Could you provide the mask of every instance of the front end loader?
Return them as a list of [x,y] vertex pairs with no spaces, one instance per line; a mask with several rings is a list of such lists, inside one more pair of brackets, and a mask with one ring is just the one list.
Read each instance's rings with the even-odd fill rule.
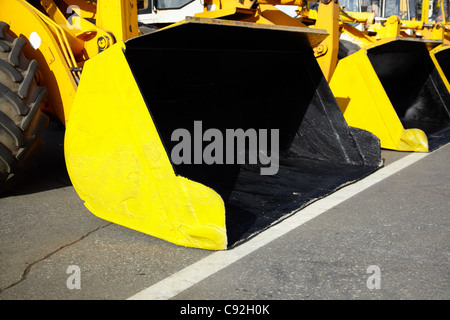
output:
[[450,17],[448,9],[450,4],[448,0],[422,0],[422,6],[420,20],[428,28],[423,28],[424,30],[423,34],[419,34],[419,36],[430,38],[442,39],[444,43],[430,51],[430,55],[450,93]]
[[[335,96],[348,124],[374,133],[380,140],[383,148],[401,151],[412,151],[425,152],[435,149],[450,140],[450,134],[448,130],[450,93],[448,82],[443,70],[446,66],[447,47],[442,43],[443,31],[442,24],[433,25],[419,21],[400,20],[395,14],[401,15],[405,19],[414,19],[410,1],[402,0],[340,1],[320,1],[282,0],[239,1],[231,0],[205,0],[202,6],[192,0],[169,1],[159,0],[148,2],[139,17],[139,21],[152,27],[160,27],[162,22],[176,22],[179,14],[185,10],[197,11],[194,16],[233,20],[248,21],[261,24],[306,27],[326,30],[329,35],[313,48],[316,59]],[[275,5],[298,6],[298,16],[293,18],[278,10]],[[414,38],[409,35],[411,28],[421,29],[422,35]],[[180,3],[188,4],[181,9],[177,9]],[[372,24],[376,14],[378,23]],[[365,25],[370,25],[370,29],[364,31]],[[350,55],[360,50],[364,50],[355,55]],[[390,15],[387,19],[379,15]]]
[[[48,94],[42,100],[41,111],[65,125],[65,157],[70,178],[77,193],[91,212],[103,219],[183,246],[214,250],[232,248],[315,201],[343,186],[366,176],[381,166],[379,140],[369,132],[348,126],[312,51],[329,35],[323,30],[296,26],[265,25],[252,22],[193,17],[142,36],[138,30],[137,1],[63,1],[49,0],[33,1],[0,1],[0,18],[12,42],[24,40],[24,52],[33,64],[40,64],[35,79],[37,87],[45,87]],[[5,176],[14,176],[14,170],[5,171]],[[251,9],[238,14],[255,14]]]
[[[342,22],[340,26],[341,38],[340,44],[342,53],[330,84],[332,90],[349,125],[367,130],[375,134],[380,140],[383,148],[401,151],[412,151],[425,152],[433,150],[450,141],[450,93],[447,80],[440,67],[445,65],[444,57],[439,65],[432,53],[443,47],[441,24],[428,25],[420,21],[413,21],[410,12],[409,1],[385,1],[370,1],[370,5],[365,7],[359,6],[359,11],[369,11],[372,15],[361,18],[349,11],[341,10]],[[348,1],[342,1],[341,5],[350,7]],[[413,36],[418,29],[421,36]]]

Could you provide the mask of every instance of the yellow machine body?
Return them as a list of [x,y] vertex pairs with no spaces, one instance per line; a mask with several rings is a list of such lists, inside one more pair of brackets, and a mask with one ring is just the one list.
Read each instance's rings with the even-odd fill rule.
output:
[[[444,136],[448,136],[450,101],[450,93],[447,79],[433,54],[442,48],[443,41],[439,26],[428,26],[420,21],[405,21],[394,15],[384,18],[375,23],[374,13],[365,13],[365,16],[358,12],[341,11],[342,21],[340,25],[341,38],[340,45],[351,42],[356,48],[349,54],[340,57],[336,69],[330,82],[330,86],[349,125],[367,130],[375,134],[380,140],[383,148],[401,151],[411,151],[426,152],[438,146]],[[430,32],[428,37],[414,37],[405,32],[409,28]],[[362,32],[350,24],[359,23],[370,26]],[[347,2],[343,1],[341,5],[345,6]]]
[[[147,35],[116,44],[104,52],[86,62],[66,132],[65,149],[67,166],[74,186],[90,211],[102,218],[180,245],[215,250],[225,249],[234,246],[302,207],[323,192],[330,192],[349,179],[365,175],[379,166],[379,141],[370,134],[362,131],[350,131],[314,58],[312,47],[320,43],[325,35],[322,31],[293,27],[286,27],[200,18],[189,18],[184,22]],[[220,130],[225,138],[227,130],[277,129],[280,144],[279,171],[273,175],[260,175],[260,164],[216,163],[176,164],[170,156],[176,144],[171,135],[179,128],[191,131],[191,138],[198,135],[191,127],[200,121],[206,130]],[[267,90],[262,82],[237,81],[238,64],[249,60],[257,66],[271,58],[278,57],[264,67],[251,70],[256,79],[272,79],[283,74],[292,58],[301,57],[312,64],[308,70],[291,74],[288,83],[272,84],[273,90]],[[298,97],[293,90],[300,83],[305,96]],[[202,36],[217,35],[206,44]],[[175,41],[185,35],[190,41]],[[151,72],[165,76],[151,78]],[[212,65],[202,62],[211,58]]]
[[[434,67],[429,63],[437,61],[434,53],[444,56],[440,50],[447,52],[442,44],[443,30],[439,25],[431,27],[419,21],[412,21],[407,24],[397,16],[388,17],[385,22],[371,25],[371,32],[363,32],[351,25],[357,23],[368,24],[374,21],[375,13],[361,12],[349,12],[339,9],[338,3],[320,1],[316,10],[307,9],[306,2],[288,2],[284,4],[299,5],[299,17],[295,19],[282,14],[273,19],[259,6],[244,7],[245,3],[241,4],[231,0],[223,2],[227,5],[217,10],[206,10],[196,15],[217,17],[228,19],[239,13],[241,17],[247,13],[253,22],[283,25],[296,25],[327,30],[329,36],[313,48],[315,56],[349,125],[373,132],[380,140],[383,148],[401,151],[409,151],[426,152],[430,150],[430,140],[435,138],[434,132],[447,128],[449,103],[448,84],[442,67],[435,63]],[[339,35],[358,45],[362,52],[357,55],[351,55],[338,60]],[[422,39],[409,37],[404,31],[405,27],[420,29],[422,33],[427,32],[427,36]],[[272,7],[272,17],[277,10]],[[211,0],[207,4],[218,4]],[[431,149],[437,145],[432,141]],[[428,57],[426,51],[431,52]],[[393,68],[391,72],[386,68]]]
[[450,93],[450,85],[449,81],[450,77],[450,43],[445,42],[430,51],[430,55],[439,73],[447,88]]
[[428,141],[426,135],[422,130],[416,129],[405,129],[382,84],[372,66],[365,50],[360,50],[349,58],[342,59],[338,64],[337,69],[332,78],[330,85],[347,122],[349,125],[367,130],[375,134],[380,140],[382,148],[405,151],[411,151],[428,152]]
[[[225,249],[227,243],[225,231],[225,211],[223,202],[220,196],[212,190],[200,184],[182,177],[176,176],[138,86],[135,81],[124,55],[125,44],[117,43],[101,55],[87,62],[82,81],[78,89],[73,113],[67,127],[65,143],[67,165],[73,184],[79,195],[85,202],[89,210],[99,217],[166,240],[180,245],[210,249]],[[115,66],[113,71],[109,66]]]

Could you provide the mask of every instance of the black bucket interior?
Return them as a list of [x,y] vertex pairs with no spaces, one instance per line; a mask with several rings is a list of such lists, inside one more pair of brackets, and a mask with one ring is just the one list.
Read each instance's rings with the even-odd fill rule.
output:
[[[194,123],[201,124],[201,134],[210,129],[217,129],[223,136],[223,164],[194,163],[194,145],[191,149],[191,163],[176,164],[171,160],[176,174],[204,184],[219,193],[225,202],[228,246],[232,247],[265,229],[315,200],[325,196],[344,185],[362,178],[376,169],[380,162],[379,141],[370,133],[348,127],[315,59],[307,34],[300,32],[291,32],[235,26],[210,25],[191,23],[181,25],[127,41],[126,57],[146,102],[169,156],[180,141],[171,139],[173,132],[180,128],[190,131],[191,142],[201,141],[203,151],[211,143],[194,134]],[[259,129],[267,129],[267,139],[271,142],[271,130],[278,129],[279,157],[276,174],[262,176],[260,168],[270,166],[262,163],[250,164],[247,157],[244,164],[225,163],[225,156],[229,150],[225,141],[227,129],[240,129],[259,133]],[[249,139],[244,150],[234,150],[235,154],[242,152],[248,155]],[[273,155],[274,145],[269,144],[269,154]],[[261,138],[258,134],[258,144]]]
[[[450,95],[430,56],[425,42],[399,39],[368,50],[368,57],[389,98],[405,128],[417,128],[422,130],[428,135],[430,150],[441,144],[450,141],[450,133],[449,129],[450,121]],[[443,132],[447,138],[442,139]]]
[[450,81],[450,46],[448,46],[447,49],[438,51],[439,52],[435,53],[435,57],[439,65],[448,81]]

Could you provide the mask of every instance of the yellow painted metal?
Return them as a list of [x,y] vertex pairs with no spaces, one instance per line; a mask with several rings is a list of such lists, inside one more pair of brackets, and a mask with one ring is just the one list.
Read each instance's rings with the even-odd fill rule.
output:
[[11,31],[29,41],[32,34],[37,35],[40,40],[39,47],[35,49],[29,45],[24,46],[24,50],[27,56],[31,59],[36,59],[40,66],[39,71],[41,75],[39,79],[41,85],[46,87],[48,92],[48,98],[44,107],[45,111],[53,114],[60,119],[61,123],[65,123],[70,113],[73,100],[75,96],[77,86],[76,79],[71,71],[70,67],[74,66],[74,62],[67,47],[67,42],[64,38],[64,35],[58,27],[53,24],[49,24],[42,15],[33,7],[24,0],[16,0],[12,1],[0,1],[0,20],[9,24]]
[[[306,26],[298,20],[294,19],[275,7],[276,4],[281,4],[298,5],[303,2],[300,0],[283,0],[277,1],[267,0],[260,2],[258,0],[258,5],[255,5],[255,1],[247,0],[243,1],[233,0],[205,0],[205,10],[201,12],[196,13],[194,17],[220,19],[266,24],[274,24],[287,26],[306,27]],[[208,9],[210,8],[215,8],[212,10]]]
[[271,4],[259,4],[259,9],[260,15],[266,19],[271,23],[278,25],[290,26],[303,27],[307,27],[300,20],[294,19],[277,8]]
[[[347,23],[340,22],[340,32],[344,39],[350,40],[362,48],[359,52],[343,59],[338,62],[338,69],[330,82],[330,86],[340,106],[349,125],[361,128],[370,131],[380,138],[382,148],[404,151],[415,151],[424,152],[428,151],[428,143],[426,135],[421,129],[404,129],[388,97],[375,73],[367,56],[367,50],[382,46],[398,39],[399,37],[423,42],[428,49],[432,60],[446,87],[450,90],[449,83],[434,56],[440,49],[444,50],[448,49],[443,44],[436,48],[444,39],[444,29],[441,23],[429,24],[426,19],[421,21],[406,20],[394,15],[376,22],[371,14],[365,17],[353,12],[341,12],[342,21],[348,21],[354,15],[360,18],[357,22],[361,23],[367,27],[362,31]],[[423,8],[422,17],[426,12],[427,8]]]
[[376,42],[377,40],[372,37],[371,37],[365,33],[346,23],[340,23],[339,26],[339,31],[342,37],[342,38],[347,39],[361,47],[369,46]]
[[[240,21],[255,22],[259,17],[257,10],[251,8],[251,4],[247,2],[248,3],[242,3],[236,0],[227,0],[223,1],[219,0],[205,0],[205,8],[203,12],[199,12],[195,14],[196,17],[213,18],[233,17],[235,15],[240,15]],[[209,10],[208,8],[213,8],[213,10]]]
[[[205,0],[205,8],[212,7],[217,9],[211,10],[206,9],[202,12],[195,14],[196,17],[229,19],[234,20],[264,24],[270,24],[286,26],[303,27],[308,27],[299,19],[292,18],[274,6],[277,5],[284,5],[301,6],[307,1],[299,0],[267,0],[259,1],[257,6],[254,5],[254,1],[218,0]],[[339,16],[339,7],[337,2],[332,1],[326,4],[321,2],[319,5],[319,14],[315,15],[316,21],[312,28],[323,30],[327,31],[329,35],[319,44],[313,48],[315,56],[324,75],[327,81],[330,80],[335,68],[338,54],[339,36],[338,22]],[[302,13],[315,12],[307,10]]]
[[[213,5],[218,9],[210,11],[206,10],[194,16],[200,17],[234,19],[238,19],[243,21],[266,24],[301,27],[308,27],[299,19],[293,18],[283,12],[274,6],[278,4],[283,5],[301,6],[307,1],[299,0],[268,0],[258,1],[258,5],[254,7],[254,1],[249,1],[239,2],[235,0],[206,0],[205,4],[210,6]],[[314,53],[320,67],[327,81],[330,81],[336,65],[338,53],[339,39],[339,7],[338,2],[332,1],[326,3],[320,1],[318,11],[315,16],[315,23],[310,28],[325,30],[328,32],[328,36],[319,44],[313,47]],[[315,12],[313,10],[304,9],[302,14],[307,14],[307,12]],[[239,17],[235,16],[240,13]]]
[[[343,10],[339,10],[338,4],[332,2],[328,4],[320,3],[314,27],[323,28],[331,35],[321,45],[329,44],[331,51],[322,62],[321,57],[316,55],[321,68],[340,107],[349,126],[369,131],[379,138],[382,148],[403,151],[428,152],[428,140],[425,132],[419,129],[405,129],[394,108],[367,55],[367,49],[394,41],[400,33],[400,17],[392,16],[388,18],[382,29],[382,37],[375,39],[360,31],[354,27],[340,21],[342,17],[353,22],[365,22],[374,18],[374,14],[359,14],[355,13],[347,14]],[[352,39],[363,49],[358,52],[339,61],[337,57],[339,34],[344,34],[348,39]]]
[[[363,47],[378,45],[377,41],[383,41],[386,43],[399,36],[407,38],[411,38],[427,40],[437,40],[443,43],[438,50],[433,46],[429,46],[430,56],[444,83],[448,91],[450,92],[449,82],[447,78],[434,55],[441,50],[448,50],[450,46],[445,44],[450,44],[450,38],[448,29],[445,25],[446,21],[446,14],[441,14],[442,18],[442,22],[429,21],[429,0],[423,0],[422,5],[421,20],[407,20],[395,15],[387,17],[385,22],[374,22],[373,13],[347,12],[341,10],[341,20],[340,31],[342,35]],[[366,31],[362,32],[344,22],[358,22],[368,26]],[[402,0],[400,3],[400,12],[407,12],[407,0]],[[438,0],[439,10],[443,10],[444,6],[442,1]],[[355,21],[351,21],[350,17],[355,17]],[[408,34],[407,30],[415,32]],[[356,17],[360,18],[358,21]]]
[[[34,31],[40,36],[41,43],[38,49],[27,47],[29,57],[38,60],[41,66],[42,84],[47,87],[49,94],[49,111],[53,111],[66,126],[65,143],[65,157],[68,171],[75,190],[91,212],[101,218],[183,246],[214,250],[227,249],[224,202],[217,192],[206,186],[175,174],[161,139],[124,54],[126,40],[138,35],[136,0],[113,1],[97,0],[94,13],[91,6],[83,6],[76,29],[68,23],[61,7],[61,1],[40,0],[42,12],[23,0],[15,0],[10,2],[0,1],[0,19],[11,25],[11,30],[28,39]],[[236,2],[217,13],[205,13],[209,15],[237,14],[252,22],[298,26],[305,26],[279,11],[269,2],[256,9],[251,8],[252,1],[245,1],[241,4]],[[315,46],[327,36],[317,30],[310,30],[310,33],[319,35],[316,42],[311,42],[311,46]],[[90,45],[97,42],[103,37],[110,39],[101,50]],[[86,20],[92,13],[96,21],[96,26]],[[83,70],[80,78],[80,66]]]
[[323,29],[327,31],[329,35],[318,47],[314,48],[315,55],[321,69],[328,83],[331,79],[335,69],[338,55],[339,39],[339,25],[338,21],[339,17],[339,5],[333,1],[327,4],[320,2],[318,10],[318,16],[314,28]]
[[116,1],[104,0],[97,0],[97,4],[96,25],[100,28],[112,33],[117,42],[124,41],[137,36],[140,34],[138,28],[138,17],[137,0]]
[[274,6],[277,5],[284,5],[297,6],[301,6],[308,0],[258,0],[258,3],[261,4],[270,4]]
[[382,148],[403,151],[428,152],[428,141],[426,135],[422,130],[416,129],[404,129],[404,128],[397,114],[368,58],[366,50],[361,50],[339,61],[336,69],[330,82],[330,87],[340,107],[349,126],[367,130],[377,136],[380,140]]
[[101,54],[86,62],[70,119],[67,125],[65,139],[65,156],[69,174],[75,190],[84,201],[87,208],[98,217],[183,246],[215,250],[226,249],[227,241],[225,226],[225,209],[221,197],[213,190],[203,185],[175,175],[154,123],[124,55],[125,44],[120,41]]
[[441,66],[436,57],[437,54],[444,51],[450,50],[450,44],[446,43],[444,43],[431,50],[430,53],[431,58],[443,81],[445,85],[449,91],[450,93],[450,84],[448,76],[450,76],[445,73]]
[[[402,124],[392,104],[368,58],[365,49],[357,54],[337,62],[339,32],[346,34],[347,38],[352,38],[363,48],[367,49],[386,44],[396,39],[401,29],[401,19],[396,16],[389,17],[384,25],[379,31],[380,38],[371,37],[351,26],[339,22],[339,4],[332,1],[326,4],[321,1],[312,27],[326,30],[330,35],[317,46],[313,48],[317,61],[335,96],[349,125],[372,132],[380,139],[382,148],[404,151],[428,152],[428,141],[425,133],[418,129],[405,129]],[[289,25],[289,20],[296,20],[302,25],[301,20],[288,17],[280,20],[272,19],[260,9],[264,6],[260,4],[257,9],[253,9],[252,22],[271,23],[282,25]],[[237,8],[245,5],[231,1],[219,1],[223,6],[217,11],[205,11],[197,16],[208,16],[221,17],[222,13],[231,16],[237,13]],[[348,15],[341,11],[341,16],[353,22],[363,22],[374,18],[374,14],[352,13]],[[311,17],[311,11],[303,8],[301,12]],[[212,3],[217,0],[208,0]]]
[[353,23],[366,23],[369,21],[373,21],[375,17],[375,13],[363,12],[347,12],[343,9],[341,9],[340,12],[340,19],[342,22]]
[[76,58],[75,66],[81,65],[80,63],[94,56],[114,43],[114,37],[109,33],[87,20],[81,17],[81,10],[78,6],[74,6],[67,9],[70,19],[70,23],[65,15],[53,0],[40,0],[41,4],[50,19],[46,20],[48,24],[52,23],[58,26],[62,31],[67,40],[70,50]]
[[[450,92],[450,82],[448,78],[437,59],[436,56],[438,53],[446,50],[450,50],[450,35],[449,26],[446,18],[448,14],[448,7],[446,11],[443,1],[439,0],[438,3],[439,10],[441,13],[442,21],[437,23],[432,23],[432,29],[431,33],[427,28],[424,28],[425,33],[424,36],[430,38],[443,40],[443,44],[431,50],[430,53],[431,58],[443,81],[449,92]],[[421,22],[425,24],[425,23],[429,23],[428,18],[429,14],[429,0],[423,0],[422,7],[422,11]]]
[[67,7],[71,7],[72,10],[68,9],[65,11],[69,14],[73,13],[70,11],[75,11],[81,18],[88,19],[96,19],[96,12],[97,14],[96,6],[96,2],[92,1],[82,0],[59,0],[60,2],[63,1],[65,2]]
[[[137,10],[136,0],[116,1],[98,0],[95,5],[78,0],[72,1],[65,1],[65,5],[70,6],[65,13],[53,0],[40,0],[42,12],[24,0],[16,0],[12,1],[0,1],[0,20],[8,23],[13,32],[29,41],[32,34],[37,35],[40,40],[38,48],[32,48],[29,44],[24,47],[26,55],[31,59],[35,59],[39,62],[40,84],[46,87],[48,92],[48,97],[42,109],[57,118],[64,124],[68,121],[77,89],[81,74],[80,70],[85,61],[105,50],[116,41],[126,40],[138,35]],[[72,20],[72,24],[66,19],[66,15],[77,13],[83,17],[76,17]],[[95,25],[84,18],[95,18],[97,21]]]

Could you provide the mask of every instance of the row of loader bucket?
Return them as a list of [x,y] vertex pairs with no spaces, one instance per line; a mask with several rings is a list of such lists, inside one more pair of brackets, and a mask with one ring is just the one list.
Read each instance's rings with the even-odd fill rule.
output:
[[442,42],[439,41],[399,37],[377,42],[358,51],[340,60],[330,82],[330,86],[349,125],[370,131],[380,139],[382,148],[403,151],[414,151],[425,152],[433,150],[450,140],[450,94],[445,75],[441,73],[438,66],[442,66],[443,71],[448,68],[448,49],[435,55],[436,59],[432,59],[430,52]]
[[447,42],[438,46],[431,51],[431,57],[433,61],[449,91],[450,91],[450,46]]
[[428,53],[432,42],[398,39],[363,49],[339,61],[331,81],[327,82],[312,51],[328,34],[323,30],[303,27],[292,27],[200,18],[188,18],[183,22],[115,45],[86,62],[66,131],[65,149],[67,166],[74,187],[90,211],[104,219],[183,246],[215,250],[231,248],[245,241],[317,200],[348,184],[366,177],[382,165],[380,147],[408,151],[428,151],[448,141],[450,95]]
[[86,62],[66,130],[65,147],[67,167],[74,187],[90,211],[104,219],[183,246],[219,250],[234,247],[309,204],[352,182],[367,176],[381,166],[379,140],[371,133],[348,126],[314,56],[312,48],[322,41],[328,34],[316,29],[275,26],[259,26],[249,23],[194,18],[167,28],[117,44]]

